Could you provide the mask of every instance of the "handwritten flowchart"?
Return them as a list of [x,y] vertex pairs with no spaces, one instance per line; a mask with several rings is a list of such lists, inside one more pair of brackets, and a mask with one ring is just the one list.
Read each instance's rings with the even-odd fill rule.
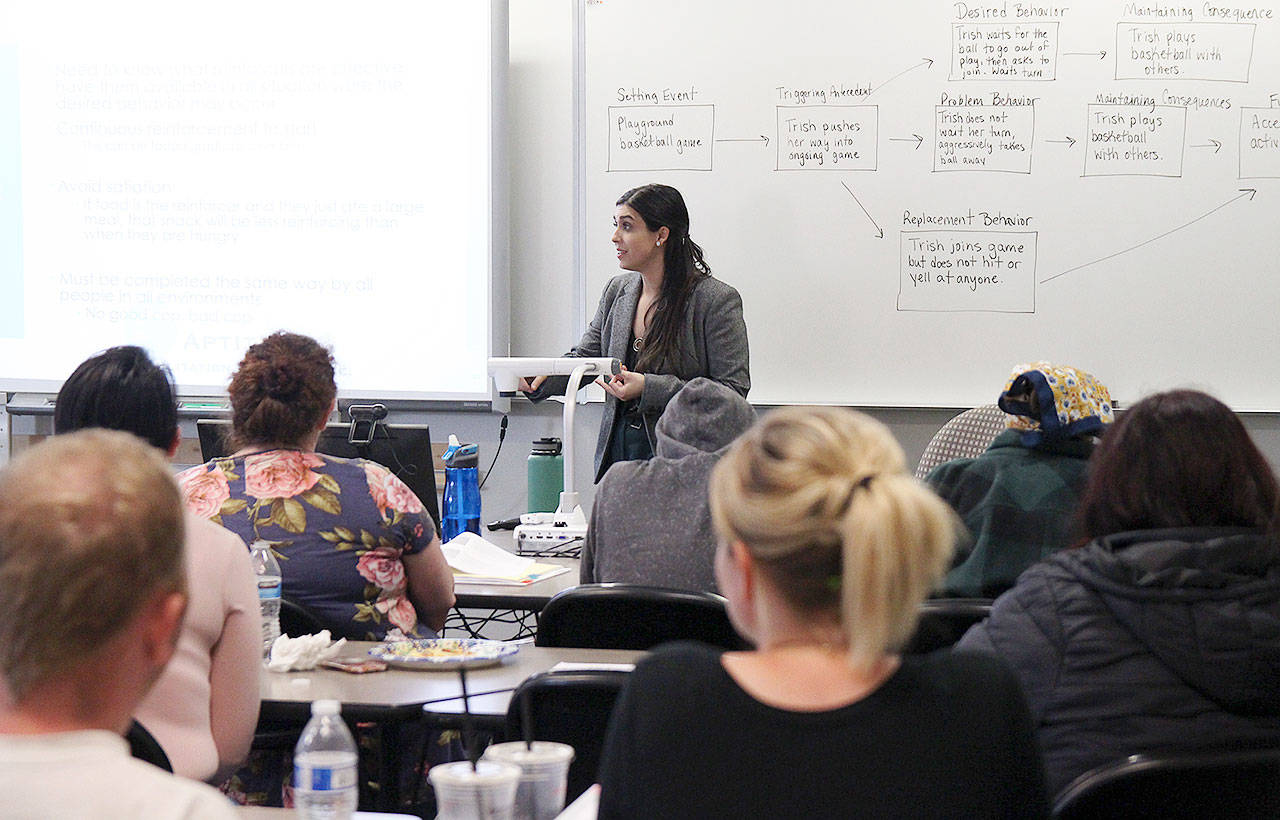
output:
[[[1257,193],[1252,180],[1280,179],[1280,93],[1263,92],[1253,76],[1260,29],[1273,36],[1277,14],[1272,8],[1119,4],[1105,40],[1083,47],[1076,7],[998,2],[950,4],[947,16],[930,25],[944,28],[950,54],[923,55],[880,82],[858,76],[887,73],[885,66],[853,66],[845,76],[775,84],[759,91],[773,100],[772,110],[745,111],[741,100],[716,98],[695,81],[683,85],[618,87],[602,116],[608,116],[606,171],[715,171],[752,162],[777,173],[837,175],[851,209],[880,240],[897,219],[898,264],[897,312],[1035,313],[1038,300],[1053,298],[1051,282],[1158,241],[1227,208],[1251,207]],[[930,175],[1036,175],[1048,167],[1070,166],[1082,186],[1105,186],[1114,177],[1183,180],[1191,152],[1218,152],[1234,151],[1236,193],[1208,210],[1170,221],[1168,230],[1084,260],[1055,260],[1049,268],[1038,251],[1046,229],[1032,212],[914,208],[898,217],[877,214],[877,205],[858,193],[861,174],[886,175],[927,164]],[[1044,91],[1069,76],[1082,91],[1067,108],[1066,129],[1044,127]],[[920,84],[936,87],[930,108],[907,113],[917,127],[902,132],[885,126],[887,110],[915,104]],[[918,84],[915,96],[899,100],[881,89],[908,81]],[[757,122],[750,131],[721,132],[723,120]],[[757,143],[752,154],[725,143]],[[1088,32],[1097,32],[1096,12],[1092,12]]]

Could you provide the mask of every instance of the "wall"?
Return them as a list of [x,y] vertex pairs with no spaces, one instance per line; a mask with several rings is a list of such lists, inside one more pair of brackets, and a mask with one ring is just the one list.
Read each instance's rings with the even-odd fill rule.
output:
[[[518,355],[543,355],[562,351],[575,341],[580,322],[572,307],[573,258],[572,237],[573,182],[572,127],[573,0],[511,0],[511,37],[509,158],[511,170],[511,351]],[[483,516],[486,521],[516,515],[524,509],[527,456],[532,439],[561,433],[560,405],[550,402],[536,407],[514,399],[505,446],[483,492]],[[494,455],[500,416],[476,412],[404,413],[403,420],[432,425],[433,437],[443,439],[451,432],[480,444],[483,467]],[[874,409],[868,411],[890,427],[903,445],[909,463],[914,465],[934,432],[959,409]],[[594,442],[600,416],[599,405],[579,407],[577,465],[584,505],[589,510]],[[1280,414],[1246,414],[1243,421],[1273,465],[1280,465]],[[14,417],[15,450],[20,450],[32,435],[51,432],[49,417]],[[587,242],[588,252],[602,247],[609,237]],[[194,437],[195,432],[184,425],[184,436]],[[586,294],[592,306],[598,294]],[[992,399],[1000,387],[992,384]]]
[[[572,255],[572,111],[573,7],[576,0],[511,0],[510,139],[511,176],[512,352],[518,355],[540,355],[560,351],[575,341],[580,319],[571,311]],[[523,472],[515,462],[527,456],[528,442],[538,435],[558,435],[554,408],[534,410],[520,402],[514,402],[508,438],[512,452],[504,454],[486,492],[486,513],[508,503],[523,503]],[[935,431],[960,409],[904,409],[874,408],[868,411],[891,428],[905,449],[909,463],[914,464]],[[1273,465],[1280,465],[1280,414],[1245,414],[1242,419]],[[589,405],[580,414],[580,475],[588,475],[599,409]],[[587,253],[604,248],[608,237],[587,237]],[[587,306],[594,306],[598,294],[586,293]],[[992,385],[990,392],[993,400],[1001,385]],[[432,426],[451,422],[446,416]]]

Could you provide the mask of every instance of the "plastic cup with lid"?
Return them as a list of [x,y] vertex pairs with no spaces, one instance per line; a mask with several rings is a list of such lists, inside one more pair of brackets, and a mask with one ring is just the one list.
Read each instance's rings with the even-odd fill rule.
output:
[[427,775],[435,791],[439,820],[510,820],[513,816],[514,803],[522,769],[514,765],[494,760],[480,760],[474,770],[470,762],[463,761],[432,766]]
[[491,745],[486,750],[483,759],[503,762],[518,766],[522,772],[515,800],[514,820],[543,820],[556,817],[565,805],[568,769],[575,755],[573,747],[566,744],[544,741],[535,741],[531,745],[521,741]]

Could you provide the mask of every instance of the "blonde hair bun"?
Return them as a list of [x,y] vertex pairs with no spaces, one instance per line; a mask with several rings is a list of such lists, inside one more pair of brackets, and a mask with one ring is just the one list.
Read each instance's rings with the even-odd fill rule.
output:
[[867,666],[901,647],[914,631],[918,606],[944,575],[954,547],[957,520],[948,506],[907,472],[903,451],[883,424],[857,411],[827,407],[789,407],[771,411],[736,442],[714,470],[709,486],[713,520],[720,538],[743,542],[761,569],[794,607],[808,611],[829,611],[838,618],[854,665]]

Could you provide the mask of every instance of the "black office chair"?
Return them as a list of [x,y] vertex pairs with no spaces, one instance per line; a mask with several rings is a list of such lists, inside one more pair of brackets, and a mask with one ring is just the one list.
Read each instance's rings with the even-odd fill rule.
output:
[[296,637],[318,633],[325,628],[322,622],[311,610],[296,602],[282,597],[279,617],[281,633],[291,637]]
[[525,740],[522,718],[524,708],[528,708],[532,739],[565,743],[575,748],[575,757],[569,768],[566,802],[571,802],[596,781],[608,722],[615,702],[630,673],[622,671],[599,669],[542,673],[526,679],[514,692],[507,714],[505,734],[508,740]]
[[950,647],[956,643],[970,627],[989,617],[993,599],[975,598],[965,598],[945,599],[928,599],[921,604],[916,632],[903,650],[907,654],[923,654]]
[[749,646],[736,632],[729,620],[723,597],[714,594],[617,583],[581,585],[561,592],[551,599],[539,615],[535,642],[536,646],[647,650],[665,642],[677,640],[695,640],[732,650],[745,649]]
[[168,772],[173,772],[171,763],[164,750],[147,729],[137,721],[133,719],[124,737],[129,745],[131,756],[156,766]]
[[1097,768],[1080,776],[1058,796],[1051,816],[1057,820],[1143,820],[1191,818],[1280,817],[1280,747],[1242,751],[1201,752],[1166,755],[1135,755],[1118,762]]

